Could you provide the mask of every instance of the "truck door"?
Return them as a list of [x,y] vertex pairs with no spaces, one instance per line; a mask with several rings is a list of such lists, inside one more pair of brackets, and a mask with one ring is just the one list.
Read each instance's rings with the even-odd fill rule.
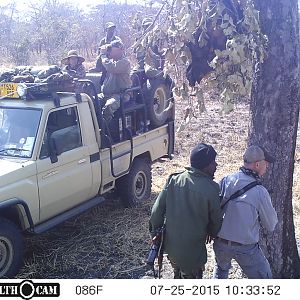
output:
[[[78,115],[78,107],[76,105],[65,108],[61,108],[54,111],[49,114],[44,134],[43,142],[37,164],[38,180],[40,203],[40,222],[69,209],[88,199],[92,188],[92,175],[89,152],[87,146],[83,145],[82,138],[82,132]],[[54,149],[57,159],[51,162],[50,156]]]

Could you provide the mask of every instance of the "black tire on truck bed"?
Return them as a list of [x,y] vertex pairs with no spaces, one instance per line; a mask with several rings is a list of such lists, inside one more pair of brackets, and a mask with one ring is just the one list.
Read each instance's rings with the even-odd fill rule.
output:
[[100,82],[102,74],[101,72],[94,72],[92,73],[86,73],[85,79],[91,80],[95,86],[96,88],[97,93],[98,95],[101,91],[101,86]]
[[164,111],[168,106],[171,99],[171,92],[169,87],[163,78],[159,78],[157,79],[152,79],[147,82],[147,86],[144,89],[145,99],[147,107],[148,116],[150,120],[150,124],[153,128],[161,126],[165,123],[168,118],[168,114]]

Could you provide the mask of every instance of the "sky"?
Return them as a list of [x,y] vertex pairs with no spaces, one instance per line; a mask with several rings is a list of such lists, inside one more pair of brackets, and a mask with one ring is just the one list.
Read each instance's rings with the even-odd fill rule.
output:
[[[87,8],[92,5],[102,4],[106,2],[105,0],[61,0],[61,2],[71,2],[75,5],[78,5],[78,7],[83,9]],[[20,10],[26,9],[27,6],[28,8],[28,3],[37,3],[41,1],[42,0],[0,0],[0,6],[2,6],[15,2],[17,3],[17,8]],[[143,0],[127,0],[128,5],[129,4],[134,4],[143,2]],[[127,1],[125,0],[114,0],[114,2],[119,3],[124,3]]]

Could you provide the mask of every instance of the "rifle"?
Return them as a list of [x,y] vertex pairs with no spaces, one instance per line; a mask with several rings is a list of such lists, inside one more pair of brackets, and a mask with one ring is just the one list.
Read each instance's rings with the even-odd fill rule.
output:
[[[164,224],[161,228],[156,231],[156,235],[154,236],[152,240],[152,244],[147,260],[147,265],[151,267],[153,271],[154,277],[155,278],[161,278],[161,272],[163,259],[164,247],[165,228]],[[157,261],[158,269],[156,273],[154,265],[156,257]]]

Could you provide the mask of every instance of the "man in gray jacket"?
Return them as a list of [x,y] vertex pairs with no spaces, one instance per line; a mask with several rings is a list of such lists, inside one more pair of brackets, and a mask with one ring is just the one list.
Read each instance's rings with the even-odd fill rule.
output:
[[[278,221],[276,212],[272,204],[270,196],[266,188],[262,186],[260,181],[262,176],[266,173],[269,163],[274,162],[274,158],[261,147],[257,146],[251,146],[245,151],[244,158],[244,165],[238,172],[223,178],[221,182],[221,204],[223,216],[222,226],[213,245],[215,253],[216,265],[214,272],[214,278],[228,278],[228,274],[231,267],[231,260],[235,259],[240,266],[247,277],[252,279],[261,278],[272,278],[270,266],[259,245],[259,231],[261,226],[268,231],[273,231]],[[228,199],[234,194],[253,182],[257,184],[235,198]]]

